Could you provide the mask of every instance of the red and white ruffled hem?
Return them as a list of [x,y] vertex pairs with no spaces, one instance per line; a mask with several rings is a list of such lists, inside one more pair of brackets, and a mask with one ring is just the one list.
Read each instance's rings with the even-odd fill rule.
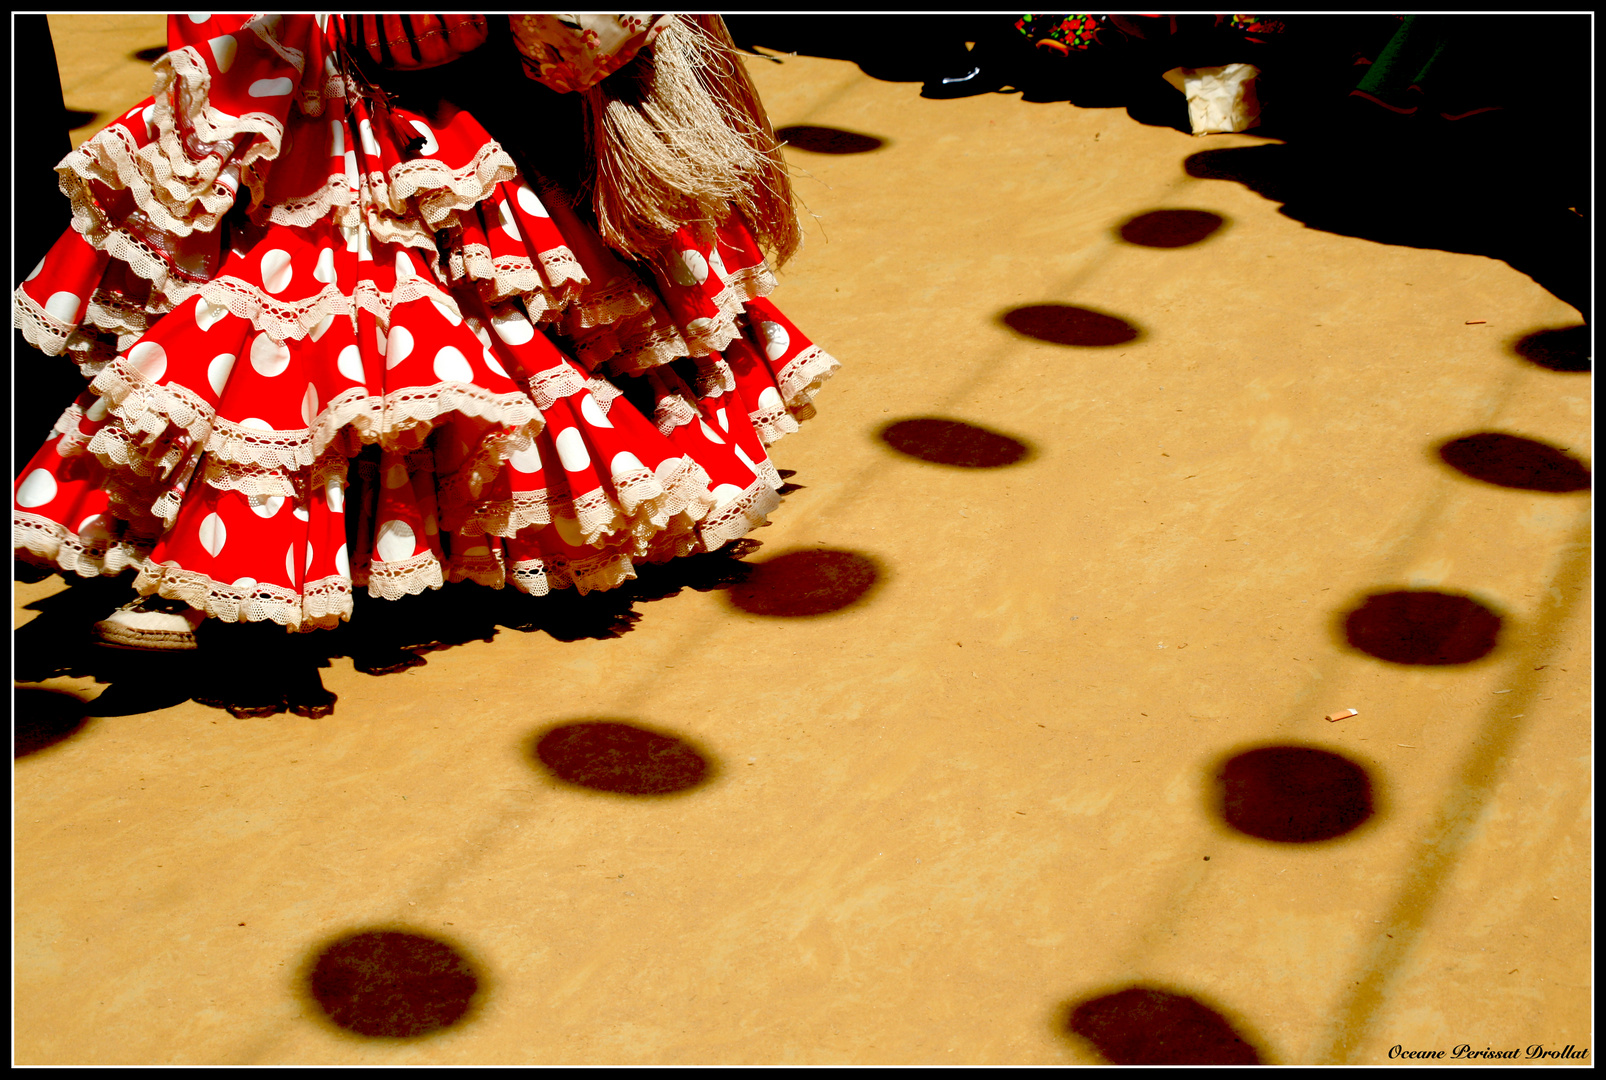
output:
[[[748,230],[735,218],[704,239],[684,233],[643,272],[609,251],[556,190],[526,178],[469,114],[447,107],[431,118],[398,111],[376,124],[336,61],[338,26],[310,17],[173,17],[174,50],[158,62],[158,93],[67,158],[61,169],[75,224],[15,293],[16,324],[46,354],[73,356],[91,382],[17,479],[13,546],[31,559],[86,576],[137,569],[136,589],[181,600],[213,617],[314,629],[350,617],[354,587],[390,599],[462,579],[541,594],[558,587],[611,588],[634,576],[634,565],[717,548],[765,522],[782,483],[764,448],[813,414],[812,397],[837,366],[765,299],[775,282]],[[410,159],[390,139],[397,125],[419,133]],[[238,191],[250,215],[231,215]]]

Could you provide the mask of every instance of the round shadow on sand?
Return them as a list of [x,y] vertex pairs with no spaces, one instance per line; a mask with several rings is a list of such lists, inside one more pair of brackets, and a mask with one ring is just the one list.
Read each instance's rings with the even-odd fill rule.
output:
[[1143,335],[1140,329],[1124,319],[1088,308],[1061,304],[1041,304],[1015,308],[999,316],[1002,322],[1017,333],[1039,340],[1060,345],[1101,348],[1125,344],[1136,340]]
[[1469,664],[1488,656],[1497,646],[1503,620],[1499,614],[1468,596],[1434,590],[1398,590],[1368,595],[1360,605],[1339,617],[1338,633],[1349,646],[1381,660],[1403,665],[1443,666]]
[[1163,249],[1181,248],[1202,242],[1217,232],[1226,222],[1219,214],[1201,210],[1173,209],[1152,211],[1135,216],[1120,226],[1117,231],[1122,240],[1138,246]]
[[1514,352],[1530,362],[1553,371],[1569,373],[1586,373],[1592,371],[1591,337],[1588,325],[1535,331],[1517,340],[1512,346]]
[[408,1039],[426,1036],[461,1023],[473,1012],[483,980],[466,957],[452,945],[428,935],[396,929],[372,929],[345,935],[323,949],[312,959],[305,972],[305,989],[329,1022],[346,1031],[369,1038]]
[[936,417],[919,417],[894,422],[883,427],[878,434],[881,440],[899,453],[931,463],[964,468],[998,468],[1016,464],[1031,455],[1030,448],[1023,442],[987,428],[961,421]]
[[1551,493],[1568,493],[1590,490],[1592,479],[1590,470],[1578,459],[1559,449],[1535,440],[1500,432],[1482,432],[1449,441],[1438,448],[1438,456],[1444,462],[1469,477],[1503,487]]
[[774,133],[777,139],[799,149],[819,154],[840,155],[865,153],[877,150],[885,145],[885,140],[870,135],[837,128],[807,125],[795,125],[779,129]]
[[87,723],[87,704],[73,694],[43,688],[20,687],[13,689],[14,760],[33,754],[64,741],[81,731]]
[[805,617],[831,614],[855,605],[865,599],[883,576],[883,572],[873,558],[852,551],[829,549],[791,551],[762,562],[750,564],[753,568],[745,581],[728,591],[727,596],[732,605],[747,613],[775,617]]
[[1189,996],[1149,986],[1134,986],[1068,1005],[1062,1033],[1086,1040],[1107,1061],[1116,1065],[1259,1065],[1263,1060],[1260,1050],[1236,1031],[1220,1013]]
[[597,718],[562,724],[548,729],[533,739],[533,757],[552,777],[564,783],[596,791],[635,796],[675,795],[705,784],[717,772],[709,757],[681,738],[617,719]]
[[1372,817],[1375,809],[1371,778],[1365,769],[1339,754],[1309,746],[1277,745],[1248,750],[1228,758],[1216,769],[1212,808],[1222,821],[1241,834],[1279,843],[1309,843],[1335,839],[1354,830]]

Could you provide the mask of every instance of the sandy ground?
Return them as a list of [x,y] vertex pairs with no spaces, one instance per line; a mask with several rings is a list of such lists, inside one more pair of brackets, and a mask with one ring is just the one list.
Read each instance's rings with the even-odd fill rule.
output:
[[[456,590],[455,624],[423,666],[376,678],[337,654],[320,676],[340,700],[332,718],[239,719],[189,700],[183,666],[96,655],[81,634],[118,597],[50,579],[15,587],[19,745],[14,784],[14,1053],[17,1064],[1062,1064],[1161,1059],[1383,1064],[1391,1050],[1592,1048],[1590,373],[1532,363],[1534,334],[1578,325],[1578,313],[1502,260],[1309,229],[1249,186],[1188,165],[1191,155],[1273,145],[1250,134],[1197,138],[1108,110],[993,95],[942,103],[838,61],[800,56],[751,65],[776,125],[852,133],[799,135],[789,153],[815,222],[776,299],[844,365],[812,421],[774,451],[796,486],[744,562],[705,559],[575,625],[529,598]],[[162,43],[149,17],[52,17],[68,106],[109,117],[150,91],[135,50]],[[445,609],[428,596],[398,605],[401,619]],[[261,657],[213,659],[248,680]]]

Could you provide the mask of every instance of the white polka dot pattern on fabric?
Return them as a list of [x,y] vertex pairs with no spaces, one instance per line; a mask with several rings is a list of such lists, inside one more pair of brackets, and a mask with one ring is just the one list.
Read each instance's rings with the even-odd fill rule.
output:
[[326,284],[333,283],[336,279],[333,250],[326,247],[321,250],[313,271],[314,279]]
[[247,91],[248,95],[254,98],[260,98],[286,96],[294,90],[294,84],[290,78],[286,77],[268,79],[259,79],[252,83]]
[[144,107],[141,113],[141,119],[146,132],[147,139],[152,140],[156,139],[158,132],[154,122],[155,104]]
[[[360,173],[358,167],[355,150],[346,150],[344,154],[346,179],[349,189],[355,192],[358,188],[360,183]],[[356,250],[355,246],[350,250]]]
[[682,286],[692,286],[700,284],[706,280],[708,275],[708,263],[702,254],[693,249],[685,249],[670,261],[671,277],[675,284]]
[[274,248],[265,253],[262,257],[260,265],[264,288],[271,294],[277,294],[289,286],[293,278],[293,270],[290,253],[282,249]]
[[276,431],[269,423],[262,419],[253,417],[248,417],[239,422],[241,427],[264,431]]
[[716,419],[721,429],[728,434],[729,431],[729,423],[726,408],[722,407],[717,410]]
[[511,238],[515,240],[522,240],[522,236],[518,228],[510,206],[506,201],[498,203],[498,215],[500,228]]
[[536,332],[534,327],[523,313],[515,308],[509,308],[493,316],[492,323],[495,334],[508,344],[515,346],[526,344],[534,338]]
[[789,335],[784,326],[772,321],[762,321],[759,326],[759,331],[765,341],[765,354],[772,361],[781,359],[785,355],[790,343]]
[[30,281],[37,277],[44,267],[46,260],[42,258],[25,280]]
[[207,44],[219,71],[226,74],[233,65],[236,56],[238,43],[236,38],[232,35],[223,35],[218,37],[210,39]]
[[165,374],[167,367],[167,357],[165,349],[157,342],[143,341],[133,347],[129,352],[127,357],[129,366],[152,382],[159,382]]
[[71,292],[61,291],[51,295],[45,305],[46,313],[59,322],[70,324],[76,324],[83,299]]
[[390,562],[401,561],[412,557],[416,550],[416,537],[411,527],[403,521],[393,519],[383,523],[378,530],[375,550],[380,560]]
[[360,383],[364,382],[364,374],[358,345],[352,344],[343,348],[337,360],[337,371],[352,382]]
[[343,157],[345,153],[345,126],[343,120],[330,120],[331,137],[330,141],[332,157]]
[[422,155],[431,155],[437,152],[439,148],[432,131],[423,123],[417,120],[411,120],[410,124],[425,140],[419,151]]
[[331,328],[337,316],[333,311],[325,316],[322,320],[309,331],[309,337],[315,342],[319,341],[324,334]]
[[509,377],[505,369],[490,349],[487,348],[482,351],[482,360],[490,370],[499,375],[505,377]]
[[314,560],[315,553],[310,544],[307,547],[303,570],[303,575],[310,574]]
[[391,329],[386,340],[385,348],[381,350],[386,357],[386,369],[392,369],[407,359],[413,350],[414,344],[413,334],[404,327],[397,326]]
[[202,24],[208,21],[211,17],[210,13],[190,13],[185,16],[194,24]]
[[443,318],[454,327],[461,325],[463,321],[461,314],[446,302],[432,297],[430,301]]
[[234,587],[248,592],[256,587],[258,583],[257,579],[248,576],[244,576],[235,580],[230,584]]
[[721,507],[742,496],[743,489],[733,484],[721,484],[714,488],[712,494],[717,507]]
[[366,155],[376,158],[380,156],[380,147],[374,135],[371,120],[363,119],[358,122],[358,130],[361,148]]
[[85,415],[88,420],[97,423],[105,419],[109,411],[109,402],[104,396],[96,399],[86,411]]
[[510,455],[509,464],[515,471],[526,474],[533,474],[541,471],[543,464],[537,445],[532,441],[531,445]]
[[758,471],[757,466],[739,445],[732,444],[732,449],[739,460],[753,472],[756,476]]
[[709,441],[720,445],[724,445],[724,440],[704,421],[699,419],[698,424],[703,434]]
[[575,517],[555,514],[552,517],[552,522],[563,541],[572,547],[582,546],[584,539],[583,533]]
[[198,301],[195,313],[196,325],[204,332],[210,331],[215,325],[229,314],[229,310],[226,305],[218,305],[203,299]]
[[590,456],[583,437],[578,429],[570,427],[559,433],[554,440],[561,463],[566,470],[573,472],[585,469],[590,463]]
[[225,546],[227,533],[223,520],[217,513],[211,513],[204,518],[198,529],[198,539],[204,549],[214,558],[218,556]]
[[472,546],[465,548],[461,554],[466,558],[482,558],[490,555],[490,551],[489,547],[483,544],[477,544]]
[[290,584],[295,585],[297,578],[296,570],[295,547],[293,543],[286,549],[285,564],[286,578]]
[[41,468],[36,468],[27,477],[19,487],[16,496],[17,504],[25,508],[34,508],[48,504],[56,498],[58,488],[56,482],[49,472]]
[[610,464],[610,468],[612,476],[619,476],[638,471],[643,470],[645,467],[639,458],[631,452],[623,451],[614,456]]
[[350,570],[348,549],[346,544],[342,544],[337,551],[334,559],[337,572],[342,578],[350,579]]
[[416,277],[417,273],[410,254],[404,249],[397,251],[394,261],[395,270],[398,281]]
[[281,495],[255,495],[248,497],[247,502],[253,514],[264,519],[270,519],[276,516],[285,502],[285,497]]
[[207,372],[208,382],[216,395],[221,397],[232,369],[237,359],[236,355],[231,353],[223,353],[215,357],[209,362]]
[[708,259],[709,266],[722,281],[730,276],[719,249],[715,246],[710,252]]
[[538,217],[550,217],[550,215],[534,191],[526,184],[521,183],[516,190],[516,199],[521,209],[527,214]]
[[582,395],[580,409],[583,419],[593,427],[611,429],[613,425],[595,398],[591,393],[587,392]]
[[767,410],[778,408],[782,405],[781,395],[775,387],[765,387],[760,393],[757,400],[757,404],[760,409]]
[[713,325],[713,318],[702,317],[691,320],[686,327],[687,331],[693,334],[700,334],[709,330]]
[[301,415],[304,423],[310,427],[319,413],[319,402],[316,388],[309,384],[303,397],[301,408]]
[[427,515],[424,520],[424,529],[426,534],[432,536],[438,535],[439,531],[438,521],[434,515]]
[[437,351],[433,364],[433,370],[437,378],[446,382],[473,382],[473,370],[467,358],[455,347],[446,346]]
[[302,522],[306,522],[310,520],[310,514],[309,510],[306,506],[297,504],[293,507],[292,512],[293,516]]
[[325,502],[329,509],[335,513],[342,513],[344,509],[344,482],[339,476],[331,476],[325,486]]
[[383,482],[386,489],[395,490],[405,486],[409,483],[409,476],[405,465],[398,463],[387,469],[383,478]]
[[76,532],[80,541],[87,543],[97,543],[111,538],[111,520],[106,514],[97,514],[83,520],[78,524]]
[[285,344],[274,342],[268,334],[262,332],[252,342],[250,353],[250,361],[253,367],[260,375],[270,378],[276,377],[284,372],[290,364],[291,356],[289,347]]

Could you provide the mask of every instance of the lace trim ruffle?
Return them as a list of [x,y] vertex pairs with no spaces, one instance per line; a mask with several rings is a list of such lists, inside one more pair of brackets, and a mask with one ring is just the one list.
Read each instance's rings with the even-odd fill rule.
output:
[[445,582],[442,565],[431,551],[425,551],[408,559],[394,562],[374,561],[370,563],[365,574],[353,574],[355,583],[367,585],[370,597],[394,600],[409,595],[416,595],[427,589],[439,589]]
[[333,576],[306,583],[300,591],[263,583],[244,588],[219,582],[206,575],[184,569],[174,563],[152,564],[147,561],[134,581],[135,590],[143,595],[158,594],[163,597],[180,601],[223,622],[273,622],[292,630],[330,628],[349,618],[352,610],[351,582],[342,576]]
[[14,550],[24,551],[40,562],[83,577],[115,576],[129,569],[143,566],[155,544],[155,540],[141,541],[130,538],[98,538],[86,539],[62,525],[41,516],[14,510],[13,517]]
[[711,512],[699,522],[698,533],[703,549],[713,551],[757,528],[767,524],[767,516],[780,506],[780,496],[761,478],[757,479],[738,497],[728,504]]

